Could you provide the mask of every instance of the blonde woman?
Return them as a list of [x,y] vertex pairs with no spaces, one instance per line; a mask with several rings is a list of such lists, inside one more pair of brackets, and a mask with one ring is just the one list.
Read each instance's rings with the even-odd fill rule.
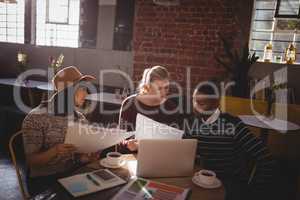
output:
[[[143,76],[138,89],[138,93],[129,97],[123,101],[120,113],[120,118],[119,120],[121,128],[127,129],[127,131],[131,131],[135,130],[136,118],[138,113],[142,114],[154,120],[171,126],[178,125],[178,112],[176,112],[176,104],[171,101],[168,97],[170,81],[169,73],[165,67],[159,66],[155,66],[144,70]],[[137,141],[133,139],[125,141],[123,145],[126,145],[129,150],[133,151],[137,150]]]

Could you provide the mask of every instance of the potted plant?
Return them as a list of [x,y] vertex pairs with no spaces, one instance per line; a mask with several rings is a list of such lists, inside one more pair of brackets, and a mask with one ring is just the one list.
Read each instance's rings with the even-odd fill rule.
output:
[[54,75],[57,73],[62,66],[64,58],[64,55],[62,54],[61,53],[57,59],[56,59],[52,56],[49,57],[50,67],[52,70],[53,68]]
[[219,36],[222,42],[224,49],[224,54],[215,57],[216,61],[223,66],[226,71],[226,75],[225,79],[229,81],[233,81],[235,84],[231,88],[231,92],[233,96],[240,97],[248,98],[250,94],[250,78],[248,75],[250,69],[252,65],[259,59],[258,55],[257,57],[255,51],[252,55],[249,51],[249,47],[248,42],[245,43],[240,52],[233,47],[233,43],[229,40],[221,36]]

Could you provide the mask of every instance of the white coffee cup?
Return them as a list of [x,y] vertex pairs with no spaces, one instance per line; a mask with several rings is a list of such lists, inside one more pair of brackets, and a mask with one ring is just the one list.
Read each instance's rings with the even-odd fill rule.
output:
[[215,172],[208,170],[201,170],[195,174],[194,178],[198,181],[206,185],[210,185],[214,184],[216,179],[216,175]]
[[122,160],[122,154],[117,152],[109,152],[108,154],[107,152],[106,159],[107,163],[110,165],[112,165],[117,166],[121,164]]

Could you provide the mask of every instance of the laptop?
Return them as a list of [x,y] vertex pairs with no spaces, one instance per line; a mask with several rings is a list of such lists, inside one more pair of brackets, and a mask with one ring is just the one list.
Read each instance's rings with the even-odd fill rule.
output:
[[145,139],[139,141],[139,149],[137,157],[137,176],[149,178],[162,177],[179,177],[192,176],[194,171],[194,165],[196,153],[197,143],[197,139],[189,139],[171,140],[165,139],[161,140],[153,139]]

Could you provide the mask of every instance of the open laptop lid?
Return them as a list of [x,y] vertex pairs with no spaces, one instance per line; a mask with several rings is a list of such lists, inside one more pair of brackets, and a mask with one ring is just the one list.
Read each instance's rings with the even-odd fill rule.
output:
[[197,139],[191,139],[169,140],[146,139],[139,141],[138,163],[137,166],[137,176],[146,177],[175,177],[192,176],[193,174],[197,143]]

